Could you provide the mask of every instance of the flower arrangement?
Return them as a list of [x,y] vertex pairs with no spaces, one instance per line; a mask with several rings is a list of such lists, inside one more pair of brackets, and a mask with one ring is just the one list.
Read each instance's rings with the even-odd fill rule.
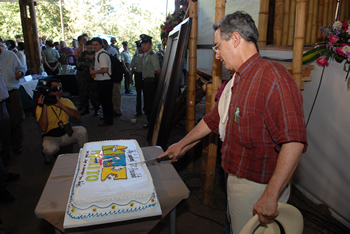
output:
[[347,73],[346,78],[347,79],[349,74],[350,68],[350,20],[347,22],[339,21],[335,21],[332,25],[321,27],[320,29],[322,33],[326,35],[326,41],[324,46],[316,45],[313,50],[309,51],[303,55],[303,64],[311,62],[315,60],[321,66],[327,66],[329,65],[328,61],[334,59],[336,62],[341,63],[345,60],[344,69]]
[[161,26],[161,38],[163,47],[165,47],[166,46],[169,34],[176,26],[182,22],[187,10],[187,6],[183,5],[178,8],[178,9],[173,12],[175,13],[170,14],[166,17],[166,21]]

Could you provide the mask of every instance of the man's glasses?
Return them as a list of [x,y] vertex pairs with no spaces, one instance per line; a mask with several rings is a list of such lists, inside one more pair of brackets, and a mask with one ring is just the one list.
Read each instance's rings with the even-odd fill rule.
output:
[[55,86],[50,89],[52,93],[53,92],[56,92],[62,90],[62,86]]
[[212,47],[212,48],[215,53],[219,53],[217,51],[218,47],[221,43],[223,40],[221,40],[216,46]]

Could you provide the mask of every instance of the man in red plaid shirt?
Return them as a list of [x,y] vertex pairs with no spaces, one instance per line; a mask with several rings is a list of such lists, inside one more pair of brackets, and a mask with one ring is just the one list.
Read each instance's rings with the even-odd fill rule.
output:
[[277,208],[278,202],[287,202],[290,191],[289,181],[296,168],[302,153],[306,151],[307,141],[302,104],[303,100],[301,92],[293,78],[283,66],[275,62],[262,59],[258,51],[257,43],[258,39],[258,31],[251,16],[242,12],[236,12],[226,16],[217,24],[213,26],[215,32],[214,41],[216,45],[213,49],[216,54],[216,58],[223,62],[227,70],[236,71],[233,77],[227,84],[213,110],[205,115],[202,121],[187,135],[177,143],[169,147],[166,152],[159,157],[167,155],[172,157],[172,161],[176,161],[205,136],[213,131],[220,134],[222,142],[222,167],[228,174],[227,188],[229,211],[233,233],[238,233],[254,214],[258,214],[260,222],[266,223],[278,216]]

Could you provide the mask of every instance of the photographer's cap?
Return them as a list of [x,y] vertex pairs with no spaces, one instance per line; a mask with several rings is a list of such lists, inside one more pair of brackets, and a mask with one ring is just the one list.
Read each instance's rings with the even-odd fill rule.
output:
[[152,37],[149,36],[145,34],[141,34],[140,36],[141,40],[140,43],[142,44],[143,43],[147,43],[148,42],[152,43]]

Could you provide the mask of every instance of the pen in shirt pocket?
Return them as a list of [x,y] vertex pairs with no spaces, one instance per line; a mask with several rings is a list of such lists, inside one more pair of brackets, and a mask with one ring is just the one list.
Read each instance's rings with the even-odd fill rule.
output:
[[239,115],[240,110],[239,112],[239,108],[238,107],[235,113],[235,122],[237,122],[237,117],[241,117]]

